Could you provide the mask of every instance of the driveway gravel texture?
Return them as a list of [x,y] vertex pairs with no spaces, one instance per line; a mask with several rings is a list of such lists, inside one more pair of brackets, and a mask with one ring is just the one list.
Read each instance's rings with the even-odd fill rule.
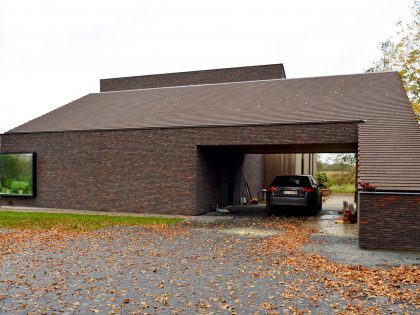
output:
[[221,216],[214,215],[192,218],[175,225],[164,225],[128,227],[120,226],[79,234],[57,231],[24,231],[0,230],[0,314],[385,314],[413,314],[419,312],[419,282],[420,278],[419,255],[412,252],[368,251],[357,248],[357,237],[329,235],[305,223],[310,219],[297,217]]

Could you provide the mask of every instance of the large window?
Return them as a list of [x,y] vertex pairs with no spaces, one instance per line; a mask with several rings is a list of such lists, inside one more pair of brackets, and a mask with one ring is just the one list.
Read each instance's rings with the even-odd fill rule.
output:
[[35,197],[35,186],[36,182],[35,173],[35,153],[0,153],[0,196],[30,197]]

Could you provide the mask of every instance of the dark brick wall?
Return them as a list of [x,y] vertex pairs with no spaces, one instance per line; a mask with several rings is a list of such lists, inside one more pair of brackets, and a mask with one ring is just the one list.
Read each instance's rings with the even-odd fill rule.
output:
[[218,149],[224,155],[232,154],[238,157],[244,154],[241,150],[247,147],[258,148],[278,146],[282,148],[292,145],[303,150],[307,145],[330,145],[334,146],[338,143],[357,144],[357,124],[349,123],[335,124],[287,125],[235,127],[156,129],[76,132],[58,132],[31,134],[2,134],[2,152],[37,152],[38,193],[36,199],[2,198],[2,204],[7,205],[11,202],[15,205],[56,208],[184,214],[196,214],[209,211],[210,205],[217,202],[217,172],[219,165],[217,156],[211,148],[221,145]]
[[104,79],[100,80],[100,92],[123,90],[140,89],[162,87],[189,85],[236,82],[286,78],[284,68],[282,64],[275,64],[273,65],[252,66],[246,67],[230,68],[198,71],[171,73],[151,75],[127,77]]
[[168,213],[195,213],[195,150],[188,130],[177,130],[177,132],[166,130],[90,132],[79,132],[5,135],[1,151],[36,151],[38,160],[37,167],[38,186],[36,199],[1,198],[4,204],[12,199],[14,205],[20,205],[55,208],[88,209],[93,210]]
[[404,249],[402,250],[420,250],[420,193],[385,193],[359,193],[359,245],[363,248]]
[[244,158],[243,168],[243,172],[244,178],[248,181],[252,195],[255,197],[261,197],[261,191],[264,187],[264,154],[246,154]]
[[197,214],[214,211],[218,205],[219,201],[219,191],[220,161],[219,154],[216,152],[200,150],[197,150],[197,156],[196,197],[196,209]]
[[244,154],[239,152],[234,152],[223,150],[199,150],[199,157],[197,165],[197,190],[197,195],[198,209],[204,212],[211,210],[214,211],[216,206],[222,208],[234,204],[238,204],[241,193],[241,171],[243,167],[244,158]]

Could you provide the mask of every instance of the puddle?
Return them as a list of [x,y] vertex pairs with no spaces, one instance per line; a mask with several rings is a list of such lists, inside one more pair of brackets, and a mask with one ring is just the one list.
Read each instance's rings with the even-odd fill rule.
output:
[[335,223],[335,218],[341,218],[342,216],[337,214],[337,211],[333,212],[334,211],[327,211],[329,212],[324,212],[320,215],[315,217],[311,217],[302,224],[303,228],[315,229],[319,231],[320,234],[324,234],[328,235],[344,237],[357,237],[357,224],[343,224]]
[[243,236],[264,237],[268,237],[270,236],[282,234],[282,232],[277,230],[269,229],[246,228],[227,228],[229,229],[216,230],[219,232],[235,235]]

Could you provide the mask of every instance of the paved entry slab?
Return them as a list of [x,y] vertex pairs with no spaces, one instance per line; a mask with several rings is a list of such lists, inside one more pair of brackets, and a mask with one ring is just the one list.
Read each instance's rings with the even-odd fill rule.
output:
[[308,228],[314,228],[319,230],[319,232],[328,235],[340,236],[345,237],[357,237],[357,224],[336,224],[335,221],[336,218],[343,217],[339,213],[343,208],[343,202],[345,201],[351,204],[351,203],[355,205],[354,194],[331,194],[323,203],[323,209],[318,216],[314,217],[308,217],[308,220],[303,224]]
[[[342,312],[356,306],[359,314],[367,314],[373,309],[379,312],[415,313],[415,305],[410,301],[415,293],[415,284],[409,275],[415,275],[418,258],[414,253],[382,252],[379,257],[376,252],[360,250],[356,245],[357,238],[324,233],[311,234],[306,218],[218,215],[193,217],[178,225],[162,227],[113,227],[93,232],[69,236],[52,231],[25,234],[24,230],[10,236],[12,253],[4,256],[0,253],[0,314],[196,314],[286,314],[299,314],[303,313],[330,314]],[[8,237],[10,230],[0,234],[0,241]],[[375,278],[378,274],[385,285],[378,284]],[[392,278],[396,274],[405,279]],[[356,277],[352,276],[353,271],[360,274]],[[374,265],[376,269],[366,269]]]

